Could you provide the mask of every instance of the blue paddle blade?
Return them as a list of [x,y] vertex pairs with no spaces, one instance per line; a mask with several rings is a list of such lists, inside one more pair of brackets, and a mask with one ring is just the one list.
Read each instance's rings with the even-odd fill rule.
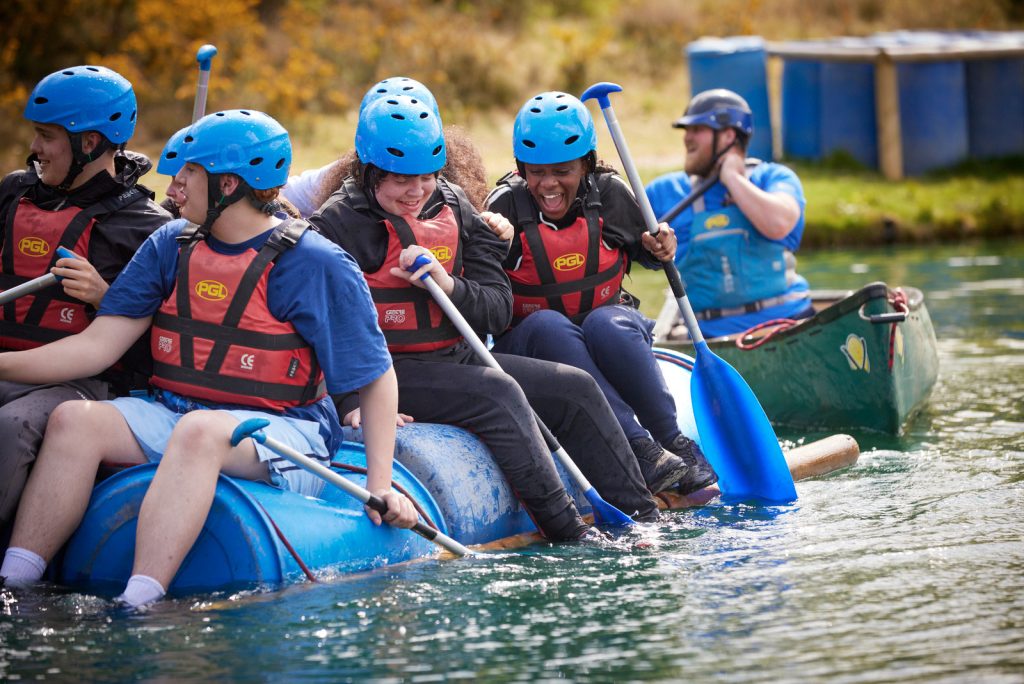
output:
[[724,498],[734,500],[758,499],[767,502],[778,503],[794,501],[797,497],[792,477],[775,433],[765,413],[753,392],[737,371],[708,348],[704,341],[696,344],[696,355],[691,381],[691,398],[695,420],[703,450],[719,477],[719,485]]
[[584,494],[585,498],[590,502],[595,516],[595,522],[608,525],[623,526],[631,526],[637,524],[632,519],[617,508],[606,502],[594,488],[590,487]]

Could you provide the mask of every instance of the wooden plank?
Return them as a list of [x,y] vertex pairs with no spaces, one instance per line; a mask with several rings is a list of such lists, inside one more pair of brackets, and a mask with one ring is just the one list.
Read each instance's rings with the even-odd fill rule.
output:
[[878,155],[880,170],[887,179],[896,180],[903,178],[902,133],[901,135],[898,71],[895,62],[885,53],[879,55],[875,61],[875,88]]

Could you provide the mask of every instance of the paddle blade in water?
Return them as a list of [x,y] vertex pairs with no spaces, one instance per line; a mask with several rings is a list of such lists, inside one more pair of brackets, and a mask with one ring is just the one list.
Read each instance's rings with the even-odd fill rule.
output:
[[771,502],[789,502],[797,498],[792,478],[773,429],[753,392],[737,371],[711,351],[703,341],[698,346],[691,381],[691,397],[696,425],[704,452],[719,476],[719,486],[725,498],[738,500],[754,498]]

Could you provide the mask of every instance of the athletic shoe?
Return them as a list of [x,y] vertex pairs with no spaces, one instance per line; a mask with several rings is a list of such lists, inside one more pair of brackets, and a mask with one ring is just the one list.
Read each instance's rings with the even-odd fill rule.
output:
[[665,447],[684,461],[689,468],[688,474],[677,482],[679,493],[683,495],[689,494],[714,484],[719,480],[717,475],[696,442],[681,434]]
[[653,494],[667,489],[679,480],[687,477],[689,469],[684,461],[678,456],[662,448],[659,444],[648,437],[633,440],[629,443],[638,463],[646,485]]

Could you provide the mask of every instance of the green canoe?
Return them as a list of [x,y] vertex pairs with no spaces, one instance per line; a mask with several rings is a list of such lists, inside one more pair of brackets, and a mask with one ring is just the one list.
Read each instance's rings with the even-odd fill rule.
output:
[[[772,327],[708,340],[709,347],[738,371],[754,391],[773,425],[790,428],[863,429],[898,434],[906,421],[924,405],[937,378],[938,364],[935,333],[921,291],[911,287],[890,289],[885,283],[876,281],[855,292],[811,292],[817,315],[789,327]],[[664,308],[656,329],[657,346],[686,352],[691,349],[684,327],[665,318],[675,306],[674,300]]]

